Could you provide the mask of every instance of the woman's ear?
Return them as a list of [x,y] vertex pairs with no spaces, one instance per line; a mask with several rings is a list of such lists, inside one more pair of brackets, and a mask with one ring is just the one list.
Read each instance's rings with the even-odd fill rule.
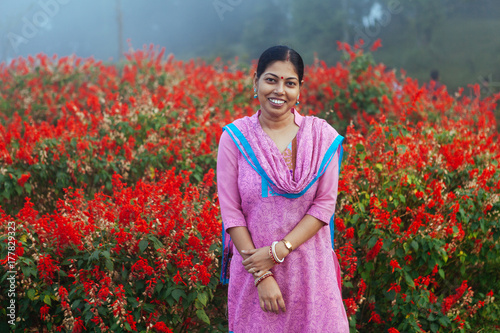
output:
[[254,89],[258,87],[258,83],[257,85],[258,81],[257,76],[257,72],[254,72],[253,85],[253,87]]

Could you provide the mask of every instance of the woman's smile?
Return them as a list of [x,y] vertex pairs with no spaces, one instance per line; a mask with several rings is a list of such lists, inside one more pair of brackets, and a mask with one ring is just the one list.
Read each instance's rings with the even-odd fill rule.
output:
[[271,98],[268,99],[273,106],[280,107],[284,105],[285,105],[285,101],[281,99]]

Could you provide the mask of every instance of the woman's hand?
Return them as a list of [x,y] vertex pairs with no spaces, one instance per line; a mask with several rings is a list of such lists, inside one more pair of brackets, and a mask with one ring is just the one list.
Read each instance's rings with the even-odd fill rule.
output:
[[282,296],[280,289],[276,281],[273,276],[266,278],[259,283],[257,287],[259,296],[260,306],[264,312],[271,311],[278,314],[280,309],[284,312],[286,311],[285,303]]
[[256,277],[260,276],[264,272],[269,271],[274,265],[273,261],[269,255],[269,246],[268,246],[257,249],[241,251],[243,255],[250,255],[246,259],[242,261],[242,263],[247,271]]

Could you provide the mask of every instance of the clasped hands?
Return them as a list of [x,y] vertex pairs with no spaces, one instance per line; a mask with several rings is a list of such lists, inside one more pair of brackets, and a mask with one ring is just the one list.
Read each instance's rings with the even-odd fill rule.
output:
[[[257,286],[259,297],[260,306],[264,312],[271,311],[278,314],[280,308],[284,313],[286,310],[285,304],[278,285],[275,279],[272,276],[265,279]],[[275,264],[269,255],[269,246],[251,250],[245,250],[241,251],[245,258],[242,262],[246,270],[256,278],[261,276],[272,268]]]
[[269,246],[268,246],[257,249],[249,250],[244,250],[240,252],[247,256],[242,263],[246,270],[256,278],[260,277],[264,273],[270,270],[274,265],[273,261],[269,255]]

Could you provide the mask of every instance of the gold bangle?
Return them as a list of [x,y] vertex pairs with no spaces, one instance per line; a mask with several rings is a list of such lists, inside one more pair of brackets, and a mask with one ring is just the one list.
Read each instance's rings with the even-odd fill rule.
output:
[[282,239],[282,241],[285,245],[285,246],[289,252],[292,252],[293,250],[292,244],[288,241],[286,239]]

